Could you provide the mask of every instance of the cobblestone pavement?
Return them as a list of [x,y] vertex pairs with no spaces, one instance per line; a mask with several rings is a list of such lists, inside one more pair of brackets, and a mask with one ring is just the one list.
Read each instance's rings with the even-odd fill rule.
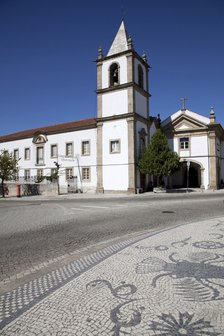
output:
[[178,226],[172,229],[167,229],[154,234],[150,234],[130,239],[107,248],[62,267],[29,282],[0,297],[0,317],[1,329],[0,334],[6,336],[10,335],[33,336],[44,335],[109,336],[139,335],[144,336],[156,335],[177,336],[224,335],[224,217],[211,220]]

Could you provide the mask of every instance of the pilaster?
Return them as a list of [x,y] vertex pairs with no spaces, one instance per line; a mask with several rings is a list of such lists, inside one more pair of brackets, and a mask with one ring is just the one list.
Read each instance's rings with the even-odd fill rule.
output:
[[97,190],[95,190],[99,193],[103,193],[104,192],[103,183],[103,143],[103,133],[102,135],[103,129],[103,124],[102,122],[98,122],[97,125]]
[[131,118],[127,118],[128,130],[128,182],[128,192],[133,193],[135,193],[135,122],[134,117],[129,117]]
[[102,94],[99,93],[97,96],[97,116],[98,118],[102,118]]
[[209,132],[209,138],[208,136],[209,142],[209,183],[209,189],[217,189],[218,185],[217,165],[216,146],[216,136],[215,132],[211,131],[213,132]]
[[102,89],[102,67],[103,63],[101,62],[97,62],[97,90]]

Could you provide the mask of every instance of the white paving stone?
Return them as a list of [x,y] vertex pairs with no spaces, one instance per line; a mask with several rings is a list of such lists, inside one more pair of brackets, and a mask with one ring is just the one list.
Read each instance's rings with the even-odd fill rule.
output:
[[[7,325],[2,330],[0,334],[6,336],[19,335],[23,336],[38,335],[87,335],[113,336],[133,335],[144,336],[159,335],[176,336],[224,335],[224,217],[217,219],[184,225],[158,233],[132,244],[118,252],[86,271],[46,297]],[[56,273],[63,279],[65,275],[58,270]],[[86,258],[83,262],[88,263],[91,258]],[[47,276],[44,282],[47,286]]]

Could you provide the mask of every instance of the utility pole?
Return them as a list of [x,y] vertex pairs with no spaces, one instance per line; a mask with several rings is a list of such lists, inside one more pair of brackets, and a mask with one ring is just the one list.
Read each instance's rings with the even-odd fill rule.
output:
[[56,167],[57,184],[58,194],[59,195],[60,195],[60,191],[59,180],[59,170],[60,166],[58,162],[55,161],[54,163]]

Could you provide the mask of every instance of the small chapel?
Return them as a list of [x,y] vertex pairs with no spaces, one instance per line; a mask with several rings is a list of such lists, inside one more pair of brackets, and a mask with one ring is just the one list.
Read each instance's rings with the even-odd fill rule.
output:
[[140,55],[135,50],[131,39],[122,20],[122,22],[107,54],[99,48],[96,64],[97,68],[97,112],[95,118],[76,121],[36,128],[2,136],[0,136],[0,150],[10,152],[19,160],[19,169],[14,183],[27,184],[43,183],[50,180],[43,178],[53,176],[58,166],[59,182],[61,192],[73,191],[105,193],[112,192],[135,193],[141,191],[147,191],[153,183],[153,177],[141,174],[138,169],[138,161],[141,156],[142,151],[158,128],[162,128],[167,137],[170,148],[177,153],[183,163],[181,169],[170,178],[165,180],[168,188],[185,188],[187,172],[189,172],[189,187],[204,189],[216,189],[223,187],[224,173],[224,131],[222,126],[216,122],[215,112],[212,107],[208,118],[185,108],[185,103],[182,109],[176,112],[164,121],[150,115],[149,106],[150,93],[149,88],[149,67],[146,54]]

